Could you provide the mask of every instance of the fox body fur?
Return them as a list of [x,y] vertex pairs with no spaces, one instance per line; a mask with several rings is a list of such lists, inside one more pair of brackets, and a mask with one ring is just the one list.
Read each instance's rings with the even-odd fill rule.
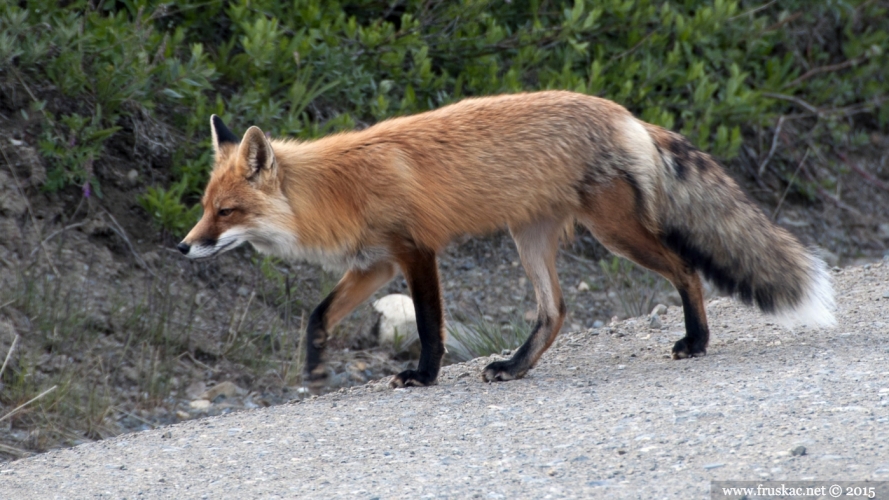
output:
[[341,281],[311,315],[307,335],[307,375],[316,390],[326,382],[322,354],[328,330],[401,270],[414,298],[422,351],[418,367],[393,377],[392,386],[434,384],[444,352],[444,324],[436,255],[456,235],[488,233],[508,226],[538,299],[538,320],[534,331],[511,359],[490,364],[481,375],[489,381],[523,377],[555,339],[566,314],[554,261],[563,230],[579,222],[610,250],[666,277],[680,291],[687,334],[672,347],[676,359],[705,354],[709,336],[699,272],[725,292],[794,323],[832,325],[833,292],[825,264],[788,232],[772,223],[715,161],[678,134],[639,120],[623,107],[605,99],[561,90],[469,99],[430,112],[387,120],[364,130],[333,135],[314,141],[270,140],[255,126],[239,139],[215,115],[211,120],[216,160],[203,200],[203,217],[178,247],[190,258],[208,257],[248,241],[260,251],[286,258],[306,259],[346,271]]

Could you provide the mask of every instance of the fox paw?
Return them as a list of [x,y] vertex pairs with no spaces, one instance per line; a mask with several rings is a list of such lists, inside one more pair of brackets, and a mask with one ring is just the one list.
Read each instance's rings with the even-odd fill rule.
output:
[[706,353],[706,347],[690,343],[685,337],[676,342],[672,350],[672,358],[675,360],[683,359],[687,358],[704,356]]
[[314,395],[319,395],[328,384],[329,382],[329,374],[324,365],[319,365],[312,370],[307,372],[303,375],[303,379],[310,393]]
[[502,381],[507,381],[517,379],[524,377],[529,368],[524,368],[520,366],[512,360],[494,362],[488,365],[482,373],[482,379],[487,382]]
[[406,370],[393,377],[389,385],[393,388],[402,388],[408,386],[427,386],[436,384],[437,375],[433,375],[428,373],[415,370]]

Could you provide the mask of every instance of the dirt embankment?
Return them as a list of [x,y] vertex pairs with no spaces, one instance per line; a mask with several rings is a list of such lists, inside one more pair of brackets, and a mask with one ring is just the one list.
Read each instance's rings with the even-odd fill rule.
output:
[[787,331],[768,322],[768,318],[724,298],[707,304],[714,341],[706,357],[677,361],[668,359],[669,347],[683,332],[681,310],[671,306],[661,318],[664,328],[654,329],[641,317],[596,329],[566,332],[524,380],[486,385],[478,377],[488,358],[446,367],[437,387],[390,390],[384,380],[295,403],[198,420],[92,443],[0,465],[0,491],[10,498],[90,497],[137,498],[528,498],[708,498],[711,480],[753,480],[889,481],[889,314],[889,261],[832,272],[838,289],[839,323],[835,329]]

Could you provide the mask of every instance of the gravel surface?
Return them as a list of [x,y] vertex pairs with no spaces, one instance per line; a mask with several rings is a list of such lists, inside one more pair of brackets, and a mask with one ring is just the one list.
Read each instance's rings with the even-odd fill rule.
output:
[[506,383],[484,384],[478,376],[491,357],[446,367],[437,387],[390,390],[386,380],[295,403],[203,419],[57,451],[0,465],[0,498],[505,498],[708,498],[710,480],[889,480],[889,261],[835,272],[840,310],[837,329],[791,332],[768,323],[768,319],[725,298],[707,304],[713,341],[706,357],[677,361],[667,359],[671,344],[683,333],[681,309],[671,306],[659,318],[663,328],[653,329],[649,318],[637,318],[596,329],[565,333],[526,379]]

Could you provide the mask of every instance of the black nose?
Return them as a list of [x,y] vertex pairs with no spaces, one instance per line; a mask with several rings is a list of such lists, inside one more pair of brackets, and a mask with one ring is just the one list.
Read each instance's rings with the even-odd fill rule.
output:
[[183,255],[187,255],[188,254],[190,249],[190,245],[184,242],[182,242],[177,245],[177,247]]

